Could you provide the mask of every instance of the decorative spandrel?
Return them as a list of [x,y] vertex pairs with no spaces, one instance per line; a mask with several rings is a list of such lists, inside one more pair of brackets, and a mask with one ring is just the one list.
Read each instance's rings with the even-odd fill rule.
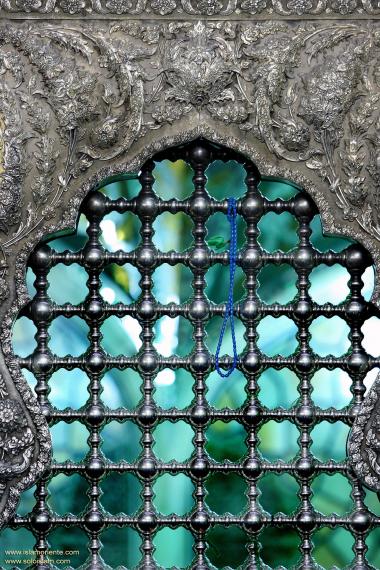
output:
[[[0,221],[10,234],[1,240],[4,253],[44,226],[51,226],[57,210],[103,165],[119,163],[151,144],[153,151],[168,136],[185,140],[202,134],[236,147],[255,159],[262,172],[295,180],[311,192],[319,207],[327,230],[356,236],[369,248],[377,265],[380,224],[377,218],[379,77],[377,71],[379,48],[379,31],[376,23],[340,22],[319,23],[237,22],[115,22],[78,22],[67,27],[64,23],[3,23],[0,27],[0,55],[4,80],[0,89],[0,109],[5,121]],[[19,206],[22,200],[31,206],[22,211]]]
[[[87,237],[80,249],[61,251],[48,242],[38,244],[28,261],[35,274],[35,295],[20,308],[20,315],[31,319],[37,328],[34,353],[17,358],[19,366],[35,374],[39,406],[50,426],[75,419],[89,430],[89,448],[83,461],[52,461],[37,484],[35,505],[32,512],[12,518],[9,526],[28,529],[39,535],[36,551],[42,560],[53,531],[67,524],[80,528],[86,533],[91,557],[85,565],[90,568],[108,568],[102,557],[102,536],[110,527],[130,528],[138,532],[141,542],[139,568],[157,568],[154,542],[157,533],[164,528],[186,529],[194,538],[194,558],[190,568],[210,568],[208,539],[210,531],[218,525],[237,528],[244,533],[246,548],[245,568],[269,568],[260,557],[261,534],[272,528],[294,528],[299,536],[300,559],[295,568],[320,568],[313,556],[313,538],[317,531],[329,527],[346,530],[352,534],[354,544],[351,568],[371,568],[367,560],[365,539],[369,532],[380,525],[380,519],[366,507],[364,489],[346,461],[321,460],[312,449],[312,430],[323,421],[351,426],[363,405],[366,372],[380,365],[379,359],[368,355],[363,348],[361,326],[370,318],[379,314],[378,308],[362,296],[362,276],[373,260],[360,244],[347,245],[342,251],[318,251],[311,239],[311,222],[318,211],[312,199],[302,190],[287,199],[267,199],[258,188],[260,176],[255,166],[248,158],[202,139],[189,144],[175,147],[153,156],[154,161],[185,159],[193,171],[192,191],[188,198],[160,198],[155,191],[154,163],[150,158],[142,167],[139,175],[140,189],[136,197],[109,198],[99,191],[92,191],[86,197],[80,210],[88,220]],[[236,160],[245,170],[245,194],[236,201],[236,212],[245,222],[245,241],[238,253],[235,263],[245,274],[243,297],[234,305],[234,316],[245,328],[244,344],[240,345],[237,369],[245,377],[245,398],[237,408],[216,408],[209,402],[206,381],[215,367],[215,355],[207,344],[206,329],[211,319],[223,315],[225,304],[210,301],[206,293],[207,274],[216,264],[229,265],[228,251],[216,251],[208,245],[206,228],[209,218],[216,213],[227,214],[229,201],[212,198],[206,190],[206,170],[216,160]],[[353,500],[350,512],[332,516],[320,513],[312,502],[312,486],[319,474],[340,474],[351,487]],[[321,408],[314,402],[312,380],[315,372],[322,369],[343,369],[352,379],[352,402],[344,408]],[[88,482],[89,500],[81,514],[54,513],[48,498],[51,480],[59,474],[80,474]],[[142,378],[142,398],[133,408],[111,408],[104,403],[101,388],[104,374],[111,369],[134,371]],[[135,513],[109,513],[102,504],[104,481],[113,473],[131,473],[141,482],[141,502]],[[189,477],[194,485],[191,508],[186,514],[163,514],[156,508],[154,486],[161,475],[175,474]],[[55,407],[49,395],[49,384],[53,373],[62,370],[78,369],[87,375],[89,398],[79,409]],[[244,482],[246,499],[242,511],[236,514],[214,512],[208,504],[206,487],[211,476],[233,473]],[[349,294],[342,303],[317,303],[310,294],[310,277],[314,268],[323,265],[341,265],[349,274]],[[297,504],[293,513],[267,512],[260,502],[261,481],[268,473],[287,474],[295,478],[299,487]],[[266,406],[260,396],[258,378],[268,369],[282,370],[286,367],[298,377],[298,399],[287,408]],[[314,320],[320,317],[341,317],[349,328],[349,351],[339,356],[318,354],[312,346],[310,331]],[[280,266],[286,262],[295,272],[297,294],[289,303],[263,302],[258,292],[260,271],[271,263]],[[128,263],[139,271],[141,292],[135,301],[108,303],[101,292],[103,274],[111,263],[121,267]],[[288,460],[266,458],[260,450],[260,429],[272,420],[292,423],[299,432],[296,455]],[[154,380],[161,371],[184,369],[192,380],[193,400],[184,408],[163,408],[156,401]],[[296,245],[289,251],[267,252],[258,239],[260,222],[266,214],[291,214],[297,222]],[[68,276],[73,263],[82,267],[88,276],[86,297],[79,304],[54,302],[49,295],[49,274],[58,265],[64,265]],[[233,461],[213,457],[207,450],[207,430],[217,421],[238,423],[246,435],[244,455]],[[163,213],[181,214],[191,219],[193,241],[188,249],[180,251],[161,251],[154,239],[154,224]],[[80,316],[88,327],[88,348],[81,354],[56,355],[51,349],[52,323],[61,316],[68,318]],[[141,450],[134,460],[110,460],[101,436],[112,421],[134,423],[141,431]],[[165,422],[186,422],[193,432],[191,454],[187,460],[161,460],[155,448],[157,429]],[[296,351],[284,356],[274,347],[273,357],[262,350],[258,330],[265,317],[288,316],[297,328]],[[157,302],[154,290],[157,269],[164,263],[174,266],[181,264],[191,272],[191,297],[186,301]],[[185,318],[192,328],[193,345],[187,354],[164,355],[155,341],[156,324],[161,317]],[[103,219],[113,211],[121,215],[133,214],[139,219],[140,237],[135,248],[109,250],[101,239]],[[141,326],[141,346],[130,354],[123,353],[122,346],[113,355],[105,350],[102,325],[111,316],[121,319],[127,316]],[[219,363],[224,370],[231,367],[233,357],[222,355]]]

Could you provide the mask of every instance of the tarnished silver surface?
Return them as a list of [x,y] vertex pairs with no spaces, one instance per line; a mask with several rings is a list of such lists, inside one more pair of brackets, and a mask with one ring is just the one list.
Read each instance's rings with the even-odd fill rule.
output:
[[[350,236],[363,243],[372,254],[378,273],[380,268],[380,221],[378,212],[380,171],[379,128],[380,75],[379,70],[380,26],[371,16],[378,10],[376,3],[336,2],[265,2],[242,2],[240,6],[226,2],[182,2],[181,7],[188,20],[149,19],[156,13],[167,15],[180,9],[175,0],[153,0],[148,4],[109,0],[93,3],[91,10],[106,17],[94,20],[84,0],[52,2],[16,0],[2,3],[2,9],[15,19],[0,21],[0,128],[4,146],[0,191],[1,272],[0,276],[2,371],[0,423],[17,410],[18,424],[9,423],[6,436],[19,438],[11,463],[0,462],[2,497],[0,504],[4,521],[15,508],[20,491],[31,484],[49,461],[50,445],[47,425],[20,371],[12,352],[11,333],[13,320],[26,301],[25,270],[27,256],[42,235],[73,226],[81,199],[94,184],[112,173],[137,170],[146,158],[170,145],[203,136],[241,152],[253,160],[262,174],[290,179],[304,187],[318,204],[326,232]],[[283,21],[238,20],[257,11],[285,16]],[[49,20],[23,20],[19,14],[26,13],[50,14]],[[323,15],[323,19],[291,21],[289,17],[309,13]],[[111,14],[145,14],[144,19],[107,19]],[[333,20],[335,14],[358,13],[362,19]],[[197,19],[196,14],[221,15],[225,20]],[[378,278],[372,301],[379,304],[380,287]],[[369,458],[360,452],[351,455],[358,464],[358,453],[368,464]],[[60,18],[62,14],[77,16],[69,20]],[[358,436],[354,429],[350,449]]]
[[196,18],[200,16],[208,16],[249,19],[253,17],[276,17],[282,18],[307,16],[316,18],[331,17],[344,18],[351,15],[376,17],[380,13],[380,9],[376,0],[0,0],[0,13],[7,15],[21,15],[30,14],[38,16],[53,15],[59,14],[68,17],[92,18],[90,16],[105,17],[115,16],[146,17],[144,18],[163,16]]
[[374,384],[365,399],[350,434],[348,444],[348,452],[356,473],[366,486],[376,491],[380,491],[380,388],[380,377],[378,376]]

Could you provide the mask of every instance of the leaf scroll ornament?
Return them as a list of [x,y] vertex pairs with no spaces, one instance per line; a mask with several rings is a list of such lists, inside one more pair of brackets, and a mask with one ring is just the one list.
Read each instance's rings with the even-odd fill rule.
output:
[[357,476],[364,482],[366,486],[375,491],[380,492],[380,376],[379,374],[364,401],[357,415],[350,433],[348,443],[348,453],[350,462]]
[[0,498],[6,487],[7,481],[13,479],[27,470],[30,465],[35,443],[34,435],[31,429],[28,425],[24,410],[19,402],[13,398],[9,398],[6,386],[2,376],[0,376]]

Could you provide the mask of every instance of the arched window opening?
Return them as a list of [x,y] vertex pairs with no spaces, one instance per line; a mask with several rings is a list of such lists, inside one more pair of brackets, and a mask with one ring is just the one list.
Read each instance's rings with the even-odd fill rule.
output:
[[[380,351],[375,341],[380,324],[376,308],[369,301],[373,285],[372,261],[364,248],[346,239],[324,236],[318,211],[310,196],[292,184],[262,179],[249,159],[202,140],[159,154],[144,165],[138,176],[104,185],[86,196],[75,234],[39,244],[31,256],[27,279],[31,299],[14,326],[14,349],[50,423],[53,445],[53,464],[36,486],[23,494],[17,515],[2,534],[7,549],[46,550],[68,550],[66,567],[115,567],[222,568],[312,567],[312,560],[324,568],[349,566],[364,560],[380,568],[377,522],[363,531],[354,514],[365,508],[379,515],[377,495],[363,489],[346,465],[346,442],[353,406],[359,404],[378,371]],[[238,254],[235,284],[235,322],[239,353],[238,369],[224,380],[215,371],[215,355],[228,289],[229,275],[227,197],[236,197]],[[231,355],[230,338],[226,334],[220,354]],[[225,355],[221,361],[227,369],[232,358]]]

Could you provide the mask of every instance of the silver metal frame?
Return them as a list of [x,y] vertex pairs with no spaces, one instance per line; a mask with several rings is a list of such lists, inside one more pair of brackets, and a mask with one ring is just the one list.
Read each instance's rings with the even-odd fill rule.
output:
[[[0,139],[3,143],[0,189],[0,315],[2,323],[0,342],[0,426],[12,431],[12,418],[18,417],[23,436],[15,445],[15,461],[8,465],[0,463],[0,523],[4,523],[14,513],[20,493],[36,480],[50,460],[50,442],[48,426],[20,370],[12,349],[12,325],[20,308],[28,301],[25,279],[26,259],[39,240],[48,234],[74,228],[80,202],[88,191],[104,178],[117,173],[138,171],[143,161],[162,149],[202,136],[225,145],[251,158],[263,175],[292,180],[309,192],[318,206],[326,232],[355,238],[372,253],[378,276],[380,269],[380,217],[378,213],[380,172],[379,119],[380,91],[380,28],[375,15],[380,12],[374,0],[271,0],[218,1],[177,0],[92,0],[91,7],[87,0],[0,0]],[[355,469],[367,484],[380,490],[377,456],[378,445],[377,382],[363,405],[367,415],[359,413],[348,446]],[[375,458],[372,463],[363,442],[372,428]],[[380,282],[377,278],[372,301],[380,306]],[[170,21],[169,16],[180,15],[180,19]]]

